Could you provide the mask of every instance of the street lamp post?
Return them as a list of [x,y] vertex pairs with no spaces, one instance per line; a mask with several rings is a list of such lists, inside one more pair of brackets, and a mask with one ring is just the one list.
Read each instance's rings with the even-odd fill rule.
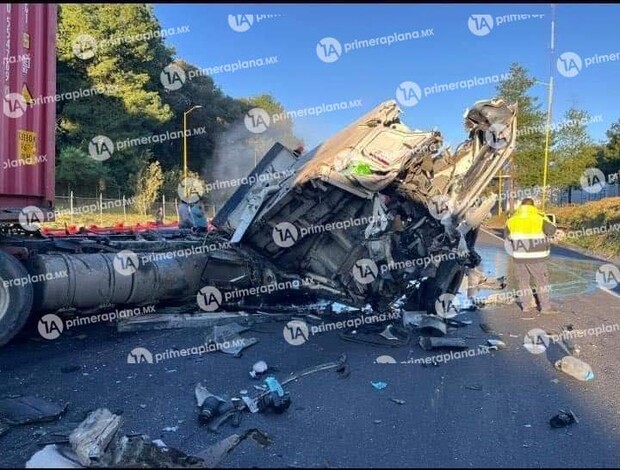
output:
[[189,113],[196,109],[204,107],[200,105],[195,105],[188,110],[184,112],[183,117],[183,172],[186,195],[185,193],[186,198],[187,196],[187,182],[188,172],[187,149],[187,117]]

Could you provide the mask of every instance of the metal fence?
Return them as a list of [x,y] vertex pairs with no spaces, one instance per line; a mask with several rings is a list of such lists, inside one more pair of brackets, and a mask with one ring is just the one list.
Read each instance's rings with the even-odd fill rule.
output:
[[572,204],[576,204],[578,205],[611,197],[620,197],[620,181],[613,184],[606,184],[599,192],[593,193],[588,192],[581,189],[571,189],[569,199],[569,190],[565,188],[560,190],[554,191],[550,201],[553,205],[560,207]]
[[[136,217],[141,215],[133,199],[123,196],[115,198],[105,198],[102,193],[97,197],[87,197],[77,196],[72,192],[68,195],[57,195],[55,199],[55,212],[57,217],[68,217],[71,223],[86,215],[92,218],[98,218],[103,224],[105,215],[115,215],[120,220],[124,222],[128,220],[128,216]],[[154,203],[144,217],[145,221],[154,220],[158,209],[163,210],[164,221],[169,222],[178,220],[178,206],[180,202],[177,195],[169,197],[162,195],[161,199]],[[215,217],[216,207],[212,205],[205,205],[206,214],[208,218]]]

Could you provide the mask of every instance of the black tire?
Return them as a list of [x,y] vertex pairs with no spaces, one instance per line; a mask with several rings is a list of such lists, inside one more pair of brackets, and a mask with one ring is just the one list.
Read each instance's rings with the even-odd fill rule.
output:
[[34,296],[32,284],[28,282],[23,285],[15,285],[14,281],[18,279],[28,278],[28,273],[24,266],[14,257],[0,251],[0,347],[6,344],[17,335],[27,322],[32,310],[33,300]]

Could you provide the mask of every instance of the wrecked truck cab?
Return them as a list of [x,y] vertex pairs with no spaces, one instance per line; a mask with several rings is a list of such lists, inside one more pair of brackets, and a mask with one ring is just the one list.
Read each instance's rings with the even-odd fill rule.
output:
[[[380,310],[405,295],[409,309],[433,311],[441,294],[457,292],[466,269],[481,263],[474,249],[478,228],[496,202],[496,197],[483,197],[483,192],[511,155],[515,144],[517,107],[500,100],[477,101],[464,115],[468,138],[452,153],[446,149],[440,132],[409,129],[400,119],[401,110],[394,100],[381,104],[307,154],[300,155],[276,143],[248,178],[253,184],[239,188],[216,215],[212,223],[226,234],[234,248],[246,254],[250,263],[268,271],[269,275],[257,277],[275,281],[296,280],[299,294],[312,293],[315,298],[331,299],[359,307],[369,304]],[[220,283],[219,289],[234,288]]]

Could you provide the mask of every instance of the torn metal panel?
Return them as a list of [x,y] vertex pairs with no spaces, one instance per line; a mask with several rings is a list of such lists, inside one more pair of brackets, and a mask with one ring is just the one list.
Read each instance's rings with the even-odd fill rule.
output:
[[[273,184],[256,181],[248,188],[238,190],[215,219],[217,229],[227,235],[244,261],[219,256],[217,273],[211,284],[226,290],[227,265],[245,272],[243,284],[253,279],[255,283],[312,279],[311,283],[278,294],[282,298],[288,296],[331,299],[355,306],[370,304],[380,310],[406,293],[410,309],[434,312],[436,299],[442,294],[456,292],[467,269],[481,262],[474,249],[478,228],[496,201],[495,197],[483,198],[483,193],[513,152],[516,135],[516,107],[501,100],[477,101],[464,116],[468,137],[453,153],[444,147],[441,132],[410,129],[400,119],[401,110],[393,99],[381,104],[307,154],[293,158],[280,147],[272,149],[265,158],[266,169],[272,160],[288,168],[291,174]],[[354,274],[361,260],[372,265],[373,280],[362,282]],[[419,295],[411,296],[409,287],[412,281],[419,281]],[[211,269],[205,269],[203,281],[210,280]]]
[[6,424],[17,425],[54,421],[66,412],[67,405],[61,406],[36,397],[28,396],[13,397],[0,399],[0,421],[4,421]]

